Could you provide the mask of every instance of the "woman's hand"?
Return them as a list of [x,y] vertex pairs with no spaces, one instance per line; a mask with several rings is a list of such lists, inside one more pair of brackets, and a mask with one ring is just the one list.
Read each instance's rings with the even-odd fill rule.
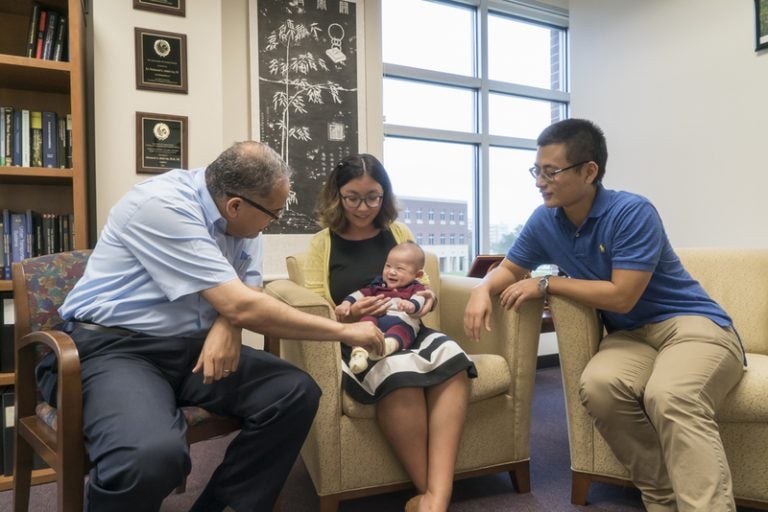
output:
[[436,293],[432,290],[428,288],[424,290],[420,290],[414,294],[419,295],[425,298],[425,302],[423,306],[414,316],[420,318],[424,316],[432,311],[437,302],[437,298]]

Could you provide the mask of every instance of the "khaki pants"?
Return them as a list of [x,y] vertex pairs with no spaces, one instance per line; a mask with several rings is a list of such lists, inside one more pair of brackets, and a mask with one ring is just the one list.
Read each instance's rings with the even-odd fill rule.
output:
[[596,427],[605,439],[618,459],[628,470],[633,483],[640,489],[646,508],[651,512],[679,511],[736,512],[730,472],[715,419],[715,412],[727,394],[740,380],[744,372],[741,345],[732,328],[722,328],[707,318],[698,316],[680,316],[633,330],[615,332],[603,338],[597,354],[590,360],[582,375],[580,390],[581,401],[593,418]]

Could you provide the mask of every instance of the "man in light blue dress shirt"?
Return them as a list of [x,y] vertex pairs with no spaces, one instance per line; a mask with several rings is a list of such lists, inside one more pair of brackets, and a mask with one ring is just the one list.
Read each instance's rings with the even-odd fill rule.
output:
[[[82,278],[68,296],[60,311],[81,355],[85,442],[90,460],[94,463],[86,489],[86,509],[94,511],[154,511],[190,471],[189,453],[185,438],[186,424],[179,405],[198,405],[218,414],[242,418],[243,428],[230,444],[223,461],[191,510],[200,511],[271,511],[311,424],[322,392],[309,376],[276,356],[241,345],[241,329],[306,339],[340,340],[352,346],[371,346],[381,351],[384,336],[371,323],[340,323],[299,312],[261,293],[262,230],[282,216],[290,191],[290,169],[274,151],[259,142],[242,142],[226,150],[205,169],[171,171],[137,184],[113,207]],[[38,369],[39,383],[47,401],[56,402],[51,361],[43,361]]]

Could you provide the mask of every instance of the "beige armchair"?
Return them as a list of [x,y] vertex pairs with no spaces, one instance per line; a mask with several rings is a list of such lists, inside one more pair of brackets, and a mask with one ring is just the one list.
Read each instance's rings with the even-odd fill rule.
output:
[[[686,269],[731,316],[747,351],[748,369],[740,383],[731,391],[717,417],[733,479],[735,496],[740,505],[768,510],[768,385],[768,250],[688,249],[677,251]],[[572,475],[572,504],[586,505],[590,482],[602,482],[629,485],[628,476],[596,429],[579,400],[579,378],[586,364],[597,349],[604,332],[595,310],[561,297],[551,296],[550,303],[557,334],[567,413]]]
[[[454,337],[473,358],[480,377],[471,381],[470,404],[457,462],[456,478],[468,477],[486,473],[509,472],[517,492],[530,492],[529,445],[531,409],[542,308],[542,302],[527,302],[518,314],[500,308],[494,312],[492,332],[484,334],[479,343],[467,342],[463,333],[463,315],[469,292],[479,279],[451,276],[440,276],[435,255],[428,253],[426,270],[439,297],[437,309],[425,318],[425,323]],[[409,479],[378,428],[373,406],[359,404],[342,392],[340,386],[342,373],[339,343],[318,343],[305,340],[281,340],[281,356],[309,373],[323,389],[323,395],[315,421],[302,450],[302,456],[320,499],[320,512],[336,512],[339,501],[411,487]],[[303,255],[288,257],[289,280],[274,281],[266,287],[267,293],[305,312],[333,318],[333,308],[322,297],[303,288]]]

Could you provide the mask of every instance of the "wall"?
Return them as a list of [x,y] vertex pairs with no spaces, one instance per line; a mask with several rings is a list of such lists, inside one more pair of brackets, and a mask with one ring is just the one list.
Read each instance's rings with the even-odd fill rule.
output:
[[608,187],[635,191],[651,199],[660,211],[673,246],[765,247],[768,243],[768,233],[763,224],[768,215],[765,193],[768,177],[760,150],[765,144],[765,129],[758,123],[768,118],[768,99],[765,86],[768,81],[768,52],[754,53],[755,26],[753,1],[727,2],[719,0],[651,0],[640,2],[632,0],[570,0],[570,11],[573,117],[590,117],[603,127],[608,141],[609,157],[605,182]]
[[[220,0],[208,0],[204,2],[188,1],[186,18],[132,9],[132,2],[91,2],[93,41],[93,108],[95,131],[96,229],[101,230],[111,206],[136,182],[146,179],[149,175],[137,175],[135,171],[135,111],[141,111],[189,116],[189,167],[204,166],[222,150],[223,125],[222,52],[222,10]],[[188,58],[188,95],[136,90],[134,39],[134,27],[139,27],[186,34]]]

